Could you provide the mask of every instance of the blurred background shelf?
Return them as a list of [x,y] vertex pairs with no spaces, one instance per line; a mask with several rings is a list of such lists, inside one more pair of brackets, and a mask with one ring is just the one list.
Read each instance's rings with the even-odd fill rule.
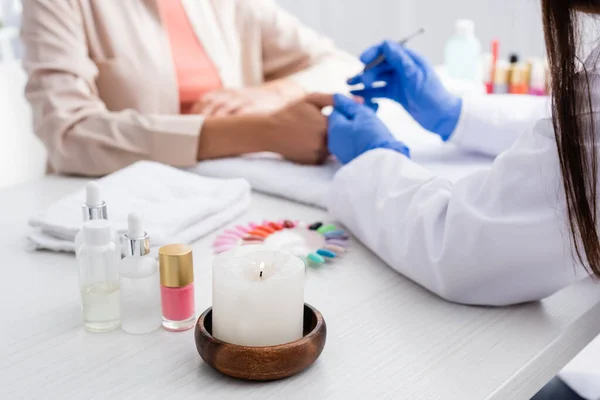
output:
[[384,39],[399,39],[422,27],[426,30],[425,34],[411,41],[410,46],[424,55],[434,64],[440,64],[443,60],[443,50],[445,43],[454,31],[455,20],[463,18],[475,21],[475,33],[482,43],[483,51],[489,51],[491,39],[498,38],[501,42],[501,55],[508,57],[509,52],[514,52],[532,57],[541,57],[545,55],[540,3],[538,0],[408,0],[279,0],[278,2],[308,25],[333,38],[338,46],[357,55],[367,47]]

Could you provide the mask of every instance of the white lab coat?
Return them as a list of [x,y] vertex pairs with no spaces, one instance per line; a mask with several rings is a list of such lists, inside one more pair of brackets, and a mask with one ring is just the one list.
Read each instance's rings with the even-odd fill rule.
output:
[[[574,264],[571,252],[570,234],[558,157],[548,101],[530,96],[481,96],[465,99],[458,126],[449,140],[462,148],[497,156],[491,167],[471,174],[453,183],[432,173],[403,155],[390,150],[378,149],[366,152],[342,168],[334,177],[329,200],[329,212],[394,269],[445,299],[459,303],[498,306],[542,299],[588,275],[583,268]],[[593,399],[600,397],[600,354],[595,359],[595,371],[590,371],[593,378],[577,391]],[[595,110],[600,110],[600,79],[592,83],[592,100]],[[600,77],[599,70],[588,64],[592,80]],[[600,129],[600,116],[596,116],[596,130]]]

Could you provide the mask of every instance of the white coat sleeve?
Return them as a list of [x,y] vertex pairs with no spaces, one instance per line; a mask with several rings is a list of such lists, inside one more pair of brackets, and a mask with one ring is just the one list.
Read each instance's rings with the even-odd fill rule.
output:
[[473,96],[464,98],[460,117],[455,130],[448,141],[467,150],[493,156],[497,155],[511,147],[519,135],[531,129],[540,118],[547,118],[551,115],[549,98],[544,96],[516,95],[488,95],[484,96]]
[[441,297],[454,302],[483,305],[505,305],[541,299],[587,275],[582,267],[576,266],[571,255],[568,225],[565,219],[565,203],[551,121],[547,119],[538,122],[533,129],[520,136],[512,148],[498,156],[490,168],[476,172],[454,183],[434,175],[402,154],[381,148],[367,152],[339,170],[333,181],[328,205],[330,213],[350,230],[356,237],[394,269]]

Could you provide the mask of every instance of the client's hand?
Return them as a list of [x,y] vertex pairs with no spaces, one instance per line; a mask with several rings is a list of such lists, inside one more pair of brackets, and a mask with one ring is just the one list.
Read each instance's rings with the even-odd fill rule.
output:
[[327,144],[327,117],[322,114],[321,109],[334,103],[331,95],[313,93],[270,114],[270,131],[275,134],[271,138],[271,150],[280,154],[288,160],[303,164],[319,164],[324,162],[328,155]]
[[327,117],[322,114],[321,108],[332,105],[333,100],[331,95],[319,94],[312,94],[269,113],[246,115],[238,115],[222,117],[207,117],[204,121],[199,137],[197,158],[199,161],[256,152],[273,152],[278,153],[288,160],[304,164],[315,164],[322,163],[328,155],[327,146]]
[[281,108],[282,106],[303,96],[304,94],[303,90],[293,82],[284,79],[263,84],[263,85],[255,87],[232,89],[220,89],[208,93],[198,100],[187,113],[194,114],[201,114],[207,116],[222,116],[269,112]]

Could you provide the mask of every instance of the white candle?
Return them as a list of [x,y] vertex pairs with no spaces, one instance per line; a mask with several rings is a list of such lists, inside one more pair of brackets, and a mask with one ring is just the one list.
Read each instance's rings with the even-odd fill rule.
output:
[[213,336],[225,342],[248,346],[269,346],[287,343],[300,339],[303,335],[303,321],[305,266],[303,260],[289,253],[271,250],[264,246],[243,246],[219,255],[213,263],[213,286],[212,331]]

